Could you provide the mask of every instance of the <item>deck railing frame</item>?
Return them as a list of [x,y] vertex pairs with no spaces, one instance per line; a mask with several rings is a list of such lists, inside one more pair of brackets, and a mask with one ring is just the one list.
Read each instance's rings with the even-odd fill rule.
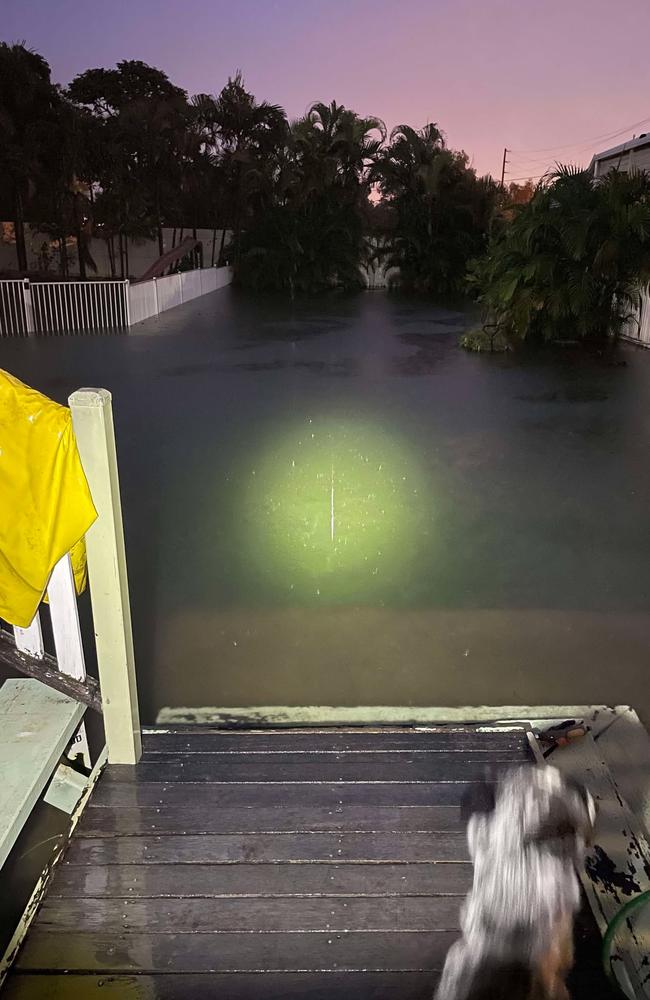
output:
[[[13,635],[3,631],[0,643],[0,662],[45,683],[102,713],[106,746],[92,759],[83,718],[62,759],[43,760],[40,779],[46,800],[71,814],[72,829],[104,763],[136,764],[142,752],[126,562],[111,396],[106,389],[81,389],[70,395],[69,402],[78,450],[98,516],[86,535],[88,574],[100,685],[87,677],[74,577],[68,552],[57,562],[48,581],[47,593],[56,657],[45,652],[40,608],[27,628],[13,627]],[[32,919],[54,864],[52,860],[36,887],[6,954],[0,958],[0,983]],[[79,789],[69,806],[58,796],[50,779],[55,776]],[[86,779],[66,769],[62,760],[80,756],[90,776]],[[22,823],[28,820],[30,805]]]

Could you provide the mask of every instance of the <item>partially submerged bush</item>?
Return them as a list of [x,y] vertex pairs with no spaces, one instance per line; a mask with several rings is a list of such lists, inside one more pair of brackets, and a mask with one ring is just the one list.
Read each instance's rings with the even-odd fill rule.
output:
[[626,320],[638,305],[638,288],[650,279],[650,176],[644,173],[623,174],[613,171],[597,181],[586,171],[563,167],[539,186],[530,202],[515,209],[512,220],[493,235],[487,254],[470,267],[469,282],[475,288],[489,325],[508,330],[513,344],[518,341],[551,342],[574,340],[597,342],[618,336]]
[[470,351],[479,352],[499,353],[506,352],[511,350],[511,345],[502,331],[497,328],[489,329],[478,327],[470,330],[461,335],[459,339],[459,345],[466,350]]

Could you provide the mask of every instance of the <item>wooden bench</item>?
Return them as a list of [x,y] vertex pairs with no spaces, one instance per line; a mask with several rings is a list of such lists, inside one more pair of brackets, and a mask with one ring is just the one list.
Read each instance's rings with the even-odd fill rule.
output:
[[43,792],[83,717],[85,706],[33,679],[21,678],[6,680],[0,690],[0,867],[4,864],[30,813]]

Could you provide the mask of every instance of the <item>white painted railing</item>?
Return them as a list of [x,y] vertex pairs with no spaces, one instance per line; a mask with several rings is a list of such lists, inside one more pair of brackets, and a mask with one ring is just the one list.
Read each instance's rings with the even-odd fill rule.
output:
[[[76,824],[106,761],[122,764],[136,764],[142,752],[118,475],[110,393],[102,389],[82,389],[70,395],[69,404],[79,453],[98,517],[86,533],[87,563],[106,747],[91,757],[83,716],[86,707],[78,685],[71,697],[56,693],[62,689],[57,673],[64,674],[78,682],[86,682],[86,668],[74,578],[68,553],[56,563],[47,586],[49,612],[39,609],[28,628],[13,628],[13,639],[2,630],[3,663],[33,678],[39,674],[51,684],[46,687],[36,679],[6,680],[0,688],[0,869],[8,857],[40,799],[70,814],[68,834]],[[25,936],[45,890],[54,865],[61,857],[66,836],[52,839],[56,847],[3,954],[0,949],[0,986]],[[42,613],[49,613],[57,661],[45,654],[41,621]],[[67,754],[68,759],[81,754],[88,774],[81,773],[61,759]],[[72,690],[71,679],[62,688]]]
[[[105,389],[81,389],[71,395],[69,401],[77,446],[97,515],[86,535],[87,564],[104,727],[109,760],[116,763],[136,763],[141,749],[125,550],[112,411],[111,394]],[[86,681],[86,667],[75,585],[70,556],[66,553],[56,564],[48,581],[47,598],[58,671],[80,682]],[[27,628],[13,627],[14,642],[17,650],[37,660],[46,660],[41,621],[42,605]],[[84,726],[74,742],[74,756],[83,752],[85,763],[90,764]]]
[[197,297],[225,286],[232,281],[232,269],[223,267],[182,272],[145,282],[105,281],[32,282],[27,280],[0,280],[0,336],[26,336],[33,333],[64,333],[83,330],[123,329]]
[[[47,591],[51,623],[59,671],[82,681],[86,680],[86,670],[74,580],[69,555],[65,554],[52,571]],[[13,631],[17,649],[39,660],[43,659],[45,654],[42,632],[40,612],[38,610],[29,627],[25,629],[14,627]],[[81,753],[85,767],[90,769],[91,763],[85,727],[83,721],[67,753],[71,759]]]

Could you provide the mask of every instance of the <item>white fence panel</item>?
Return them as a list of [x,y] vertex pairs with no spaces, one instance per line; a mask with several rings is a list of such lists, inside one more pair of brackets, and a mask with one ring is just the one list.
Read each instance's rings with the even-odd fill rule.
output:
[[176,306],[182,304],[182,291],[179,274],[173,274],[162,278],[155,279],[158,299],[158,309],[159,313]]
[[231,267],[222,267],[216,269],[217,281],[216,288],[219,289],[232,283],[233,272]]
[[140,322],[158,314],[158,310],[156,288],[156,283],[152,280],[129,285],[129,294],[130,322],[132,324]]
[[232,271],[229,266],[184,272],[130,285],[129,281],[104,281],[30,282],[26,280],[0,280],[0,336],[23,336],[33,332],[64,333],[96,329],[125,328],[199,296],[226,286],[232,282]]
[[201,274],[200,270],[191,270],[193,271],[181,272],[179,276],[181,280],[182,296],[184,302],[197,297],[201,295]]
[[222,270],[215,268],[205,268],[200,271],[201,294],[205,294],[216,290],[218,286],[217,282],[218,270]]
[[86,329],[120,328],[128,326],[127,281],[80,282],[29,282],[35,329],[39,332],[53,332],[64,333]]
[[20,280],[1,280],[0,285],[0,336],[26,336],[29,331],[29,325],[24,292],[24,282]]

